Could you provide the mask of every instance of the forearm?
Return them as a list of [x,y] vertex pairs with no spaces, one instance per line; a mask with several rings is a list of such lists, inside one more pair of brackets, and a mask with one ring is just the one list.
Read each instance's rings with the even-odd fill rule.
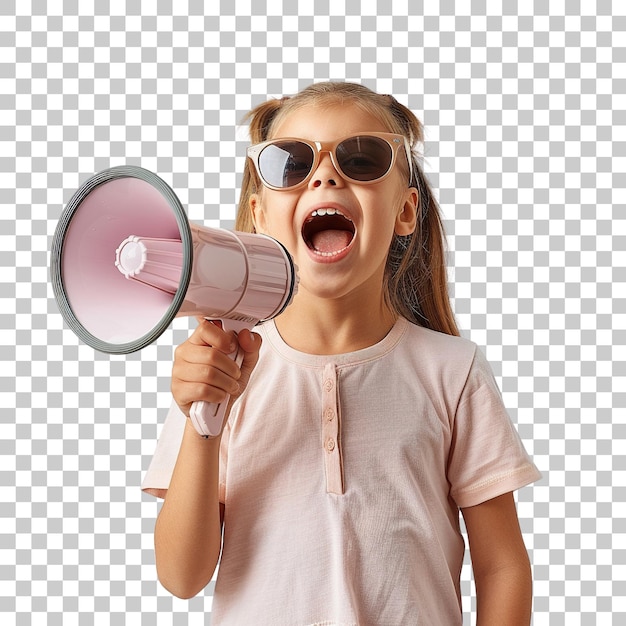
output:
[[488,574],[475,575],[477,598],[477,626],[495,626],[505,624],[509,626],[528,626],[531,620],[532,598],[532,583],[531,572],[529,562],[525,561]]
[[477,596],[477,626],[505,625],[512,626],[528,626],[530,622],[532,603],[532,579],[530,563],[519,525],[513,494],[508,492],[480,504],[462,509],[468,534]]
[[158,577],[165,588],[178,597],[188,598],[195,595],[209,583],[218,561],[221,547],[221,530],[220,507],[218,494],[219,452],[220,439],[203,439],[195,431],[192,425],[187,421],[179,455],[167,494],[155,526],[155,552]]

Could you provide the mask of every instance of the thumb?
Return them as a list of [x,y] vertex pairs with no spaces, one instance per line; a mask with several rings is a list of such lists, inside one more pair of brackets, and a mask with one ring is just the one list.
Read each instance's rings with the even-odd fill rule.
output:
[[244,357],[240,367],[241,371],[241,376],[239,380],[240,387],[243,389],[247,383],[252,372],[258,361],[262,340],[259,334],[254,333],[247,329],[243,329],[238,334],[238,341],[241,348],[244,352]]

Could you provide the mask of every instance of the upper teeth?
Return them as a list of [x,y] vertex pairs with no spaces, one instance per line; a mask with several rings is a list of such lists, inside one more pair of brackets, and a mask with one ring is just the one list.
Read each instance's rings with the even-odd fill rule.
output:
[[343,214],[340,210],[333,208],[323,208],[321,209],[315,210],[311,213],[311,217],[331,215],[339,215],[351,221],[348,217]]

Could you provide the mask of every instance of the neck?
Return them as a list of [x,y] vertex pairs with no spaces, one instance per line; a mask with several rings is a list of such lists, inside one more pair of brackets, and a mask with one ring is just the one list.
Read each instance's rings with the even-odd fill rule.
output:
[[382,340],[392,328],[397,317],[382,301],[379,306],[358,307],[349,305],[343,301],[307,299],[305,295],[299,293],[293,304],[275,320],[277,328],[284,341],[294,349],[310,354],[327,355],[347,353],[372,346]]

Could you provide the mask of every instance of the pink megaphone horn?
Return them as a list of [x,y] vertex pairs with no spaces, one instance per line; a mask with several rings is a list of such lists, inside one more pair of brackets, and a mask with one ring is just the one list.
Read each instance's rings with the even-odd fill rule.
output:
[[[239,331],[276,316],[291,302],[297,290],[297,270],[290,255],[282,244],[267,236],[198,226],[190,223],[180,202],[170,187],[154,173],[135,166],[123,166],[105,170],[86,181],[71,199],[61,216],[54,235],[51,253],[51,281],[59,309],[71,330],[84,342],[99,351],[112,354],[126,354],[139,350],[155,341],[177,316],[198,316],[221,321],[225,329]],[[189,414],[198,433],[205,437],[216,437],[221,431],[227,405],[228,399],[219,404],[195,402]],[[239,351],[230,356],[240,364],[244,354]]]

